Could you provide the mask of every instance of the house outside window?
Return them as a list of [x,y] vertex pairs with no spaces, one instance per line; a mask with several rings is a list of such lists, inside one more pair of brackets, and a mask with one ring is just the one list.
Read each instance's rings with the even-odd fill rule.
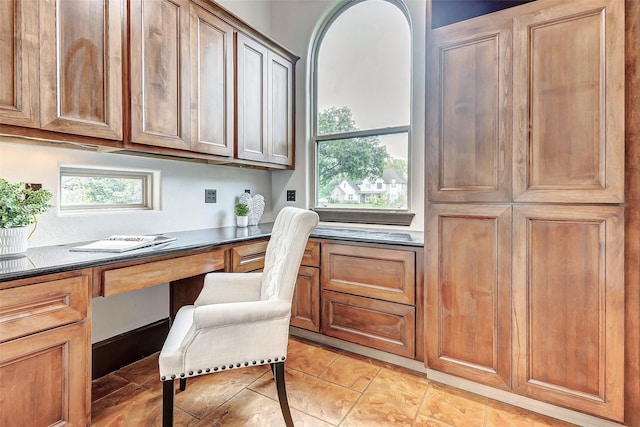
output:
[[325,212],[340,216],[342,212],[349,211],[357,215],[344,215],[345,222],[366,222],[371,215],[380,212],[389,215],[408,213],[411,82],[411,32],[406,8],[400,0],[357,0],[339,3],[325,20],[315,40],[312,58],[314,100],[312,104],[313,142],[315,146],[315,207],[322,219]]

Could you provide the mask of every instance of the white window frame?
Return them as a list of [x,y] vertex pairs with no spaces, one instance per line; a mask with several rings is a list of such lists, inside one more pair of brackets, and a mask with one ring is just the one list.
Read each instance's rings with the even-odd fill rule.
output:
[[[61,214],[68,213],[81,213],[102,212],[125,211],[154,210],[159,210],[160,178],[160,171],[154,170],[132,169],[70,165],[60,165],[59,170],[59,181],[58,179],[59,193],[58,208]],[[107,178],[138,179],[142,180],[142,199],[140,203],[104,204],[85,204],[63,205],[62,201],[63,195],[63,190],[62,179],[69,176],[78,177]]]
[[[409,93],[410,91],[409,121],[407,125],[353,131],[334,134],[318,134],[318,92],[317,75],[318,55],[324,36],[336,19],[348,9],[367,0],[351,0],[338,3],[327,14],[325,19],[316,30],[311,47],[309,58],[310,76],[309,80],[311,99],[309,104],[310,124],[311,161],[310,180],[313,190],[311,200],[314,209],[320,216],[320,220],[349,222],[354,223],[370,223],[394,225],[410,225],[414,215],[411,210],[411,179],[412,161],[411,157],[413,112],[413,54],[411,54],[409,68],[410,76]],[[318,147],[320,142],[333,140],[372,136],[380,136],[407,133],[407,192],[406,209],[374,209],[324,208],[319,206],[318,183]],[[411,48],[409,52],[413,52],[413,30],[408,8],[401,0],[384,0],[396,6],[405,16],[409,28]]]

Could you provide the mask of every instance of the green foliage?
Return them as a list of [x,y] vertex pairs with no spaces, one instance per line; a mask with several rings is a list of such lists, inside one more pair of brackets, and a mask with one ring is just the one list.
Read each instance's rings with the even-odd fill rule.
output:
[[[323,141],[318,144],[318,167],[319,193],[320,197],[328,197],[332,189],[343,179],[358,181],[368,178],[372,180],[382,175],[386,162],[389,157],[385,146],[381,144],[377,136]],[[357,130],[351,111],[348,107],[332,107],[321,112],[318,118],[319,134],[331,134]]]
[[241,203],[235,204],[234,211],[237,216],[247,216],[249,212],[249,208],[247,204]]
[[53,205],[48,204],[52,197],[52,193],[45,189],[34,190],[26,189],[24,183],[18,183],[12,184],[0,177],[0,228],[8,228],[24,226],[37,222],[36,215],[43,213]]
[[65,196],[64,203],[72,205],[83,205],[134,204],[140,202],[142,189],[140,187],[140,180],[134,179],[95,177],[66,177],[62,183],[64,190],[63,195]]

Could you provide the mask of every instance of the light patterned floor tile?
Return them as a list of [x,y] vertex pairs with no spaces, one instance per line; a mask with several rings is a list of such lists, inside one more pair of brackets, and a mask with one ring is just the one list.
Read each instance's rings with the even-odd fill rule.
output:
[[[358,392],[315,377],[293,369],[285,369],[285,380],[288,400],[291,407],[332,424],[338,424],[353,406],[360,396]],[[250,389],[276,400],[277,394],[275,383],[270,374],[266,374],[257,381],[249,386]]]
[[482,427],[484,423],[487,398],[483,397],[447,386],[431,382],[426,393],[423,404],[420,410],[420,414],[452,425],[458,427]]
[[379,367],[367,362],[363,361],[344,355],[339,355],[333,362],[320,376],[320,378],[362,392],[368,387],[372,380],[380,371]]
[[411,426],[416,416],[428,385],[427,380],[416,375],[393,371],[385,368],[378,373],[341,425],[347,427],[371,425],[380,426]]
[[[162,398],[144,389],[136,384],[130,384],[98,400],[92,404],[92,427],[127,427],[131,426],[158,427],[162,426]],[[191,427],[196,425],[199,420],[176,408],[174,412],[174,427]]]
[[[201,419],[206,416],[267,372],[271,373],[267,365],[237,369],[193,377],[188,379],[185,391],[177,391],[175,397],[175,405],[196,418]],[[180,382],[175,381],[176,385]]]
[[286,365],[289,368],[295,369],[317,377],[321,375],[334,361],[340,355],[340,351],[327,347],[323,347],[316,344],[298,340],[290,340],[288,345]]
[[[200,422],[197,427],[214,426],[232,426],[255,427],[285,427],[284,419],[278,402],[268,397],[250,390],[243,390]],[[292,417],[296,427],[330,427],[331,425],[291,408]]]

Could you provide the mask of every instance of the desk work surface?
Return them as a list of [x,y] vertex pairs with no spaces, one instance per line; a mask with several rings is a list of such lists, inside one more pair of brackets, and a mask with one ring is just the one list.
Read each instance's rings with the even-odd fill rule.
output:
[[[187,231],[159,233],[177,239],[169,243],[121,253],[97,252],[72,252],[70,249],[86,242],[76,242],[69,244],[29,248],[25,254],[9,257],[0,257],[0,282],[110,264],[174,254],[194,250],[269,237],[274,223],[265,223],[244,228],[232,227],[213,228]],[[380,243],[422,247],[424,243],[423,232],[390,231],[331,227],[320,226],[313,230],[310,237],[335,240],[371,243]]]

